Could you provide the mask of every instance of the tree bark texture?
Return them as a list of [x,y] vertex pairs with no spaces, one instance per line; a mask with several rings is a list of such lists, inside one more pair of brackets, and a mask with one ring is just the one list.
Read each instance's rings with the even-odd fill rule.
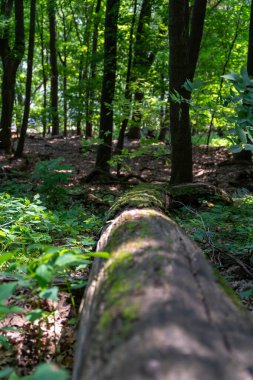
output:
[[[187,182],[192,182],[192,150],[191,135],[188,98],[190,94],[182,87],[189,76],[189,7],[188,0],[170,0],[169,5],[169,36],[170,52],[169,67],[170,89],[170,124],[172,152],[171,162],[172,166],[171,183],[176,184]],[[183,97],[177,101],[172,98],[175,94]]]
[[82,307],[75,362],[73,380],[142,380],[146,379],[165,380],[253,380],[253,324],[245,311],[239,309],[231,299],[218,286],[211,269],[202,252],[173,221],[160,212],[153,209],[132,209],[121,212],[104,230],[99,241],[97,250],[110,252],[110,258],[106,261],[95,259]]
[[136,37],[136,41],[134,47],[134,55],[132,68],[131,73],[131,81],[136,88],[134,92],[134,105],[130,128],[128,132],[128,138],[133,139],[140,139],[141,135],[141,129],[142,113],[141,108],[144,96],[144,92],[141,87],[141,81],[147,78],[148,72],[153,62],[155,57],[153,52],[151,52],[149,41],[150,26],[152,9],[150,0],[143,0],[140,13],[137,29]]
[[28,56],[28,60],[26,84],[26,89],[25,104],[23,118],[21,127],[20,136],[15,154],[15,157],[21,157],[23,153],[24,146],[27,129],[30,110],[31,93],[32,79],[33,64],[34,48],[35,33],[36,15],[36,0],[31,0],[30,9],[30,24],[29,37]]
[[56,25],[55,4],[55,0],[48,0],[48,13],[49,21],[50,43],[50,54],[51,76],[51,113],[52,131],[52,135],[59,135],[59,125],[58,102],[58,68],[57,59],[56,36]]
[[92,137],[93,129],[93,118],[94,112],[95,94],[94,87],[97,74],[97,60],[98,38],[99,26],[101,19],[100,21],[101,0],[97,0],[95,11],[93,28],[92,39],[92,47],[91,62],[90,69],[91,73],[90,78],[90,87],[91,87],[89,91],[89,103],[88,118],[86,126],[86,139]]
[[[133,13],[130,30],[129,37],[129,43],[128,58],[127,69],[126,80],[125,91],[124,95],[126,102],[123,112],[124,116],[119,133],[117,145],[115,153],[116,154],[121,156],[124,145],[125,132],[126,132],[131,110],[131,106],[132,92],[130,88],[131,82],[132,69],[133,59],[133,42],[135,22],[136,18],[137,6],[137,0],[134,0],[133,7]],[[121,166],[119,163],[117,170],[118,174],[119,174]]]
[[206,12],[207,0],[195,0],[193,7],[192,15],[190,25],[190,29],[189,52],[189,80],[193,81],[199,55],[202,38],[203,34],[205,17]]
[[[0,53],[2,61],[3,72],[2,77],[2,106],[0,128],[0,147],[10,154],[11,150],[11,127],[15,94],[16,73],[19,65],[23,57],[25,48],[24,41],[24,17],[23,0],[15,0],[14,4],[15,16],[15,36],[14,45],[11,49],[10,43],[9,28],[8,23],[0,39]],[[1,15],[7,19],[11,17],[13,1],[2,1],[1,6]]]
[[117,40],[117,25],[120,1],[118,0],[107,0],[106,7],[104,42],[104,68],[101,99],[100,122],[100,126],[99,137],[102,141],[98,148],[96,160],[96,168],[104,172],[109,172],[109,165],[108,161],[111,159],[112,149],[113,118],[113,103],[115,87],[116,75]]

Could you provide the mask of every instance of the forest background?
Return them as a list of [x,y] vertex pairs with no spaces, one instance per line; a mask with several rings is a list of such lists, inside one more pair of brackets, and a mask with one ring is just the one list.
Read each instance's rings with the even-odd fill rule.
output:
[[[252,214],[253,172],[251,168],[253,113],[253,1],[247,0],[127,0],[87,1],[70,0],[2,0],[0,20],[1,91],[0,150],[1,171],[0,196],[0,266],[0,347],[3,367],[0,378],[37,380],[41,378],[67,379],[68,373],[42,362],[51,360],[72,371],[74,332],[81,290],[86,286],[89,266],[94,255],[94,245],[108,209],[125,190],[127,181],[132,185],[139,181],[177,184],[197,180],[224,187],[234,198],[234,205],[226,206],[207,202],[196,206],[182,204],[183,208],[172,215],[202,247],[210,260],[224,275],[248,308],[252,310]],[[237,161],[236,169],[232,169],[232,154],[245,153],[240,158],[248,163]]]

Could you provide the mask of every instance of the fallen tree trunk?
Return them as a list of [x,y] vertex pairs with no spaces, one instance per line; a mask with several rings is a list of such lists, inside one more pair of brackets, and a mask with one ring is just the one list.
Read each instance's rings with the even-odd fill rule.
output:
[[253,379],[253,325],[249,316],[230,299],[218,285],[213,273],[202,252],[173,221],[160,212],[153,209],[134,209],[121,212],[105,229],[98,244],[98,251],[110,251],[110,258],[106,261],[95,259],[82,308],[74,369],[73,380],[142,380],[146,379],[163,380],[244,380]]

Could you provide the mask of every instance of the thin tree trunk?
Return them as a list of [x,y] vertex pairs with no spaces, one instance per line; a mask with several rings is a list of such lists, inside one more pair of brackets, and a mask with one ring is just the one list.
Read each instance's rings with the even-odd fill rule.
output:
[[56,37],[56,27],[55,4],[55,0],[48,0],[48,14],[49,20],[50,42],[50,54],[51,76],[51,111],[52,131],[52,135],[59,135],[59,125],[58,102],[58,67],[57,60]]
[[100,126],[99,137],[102,141],[98,148],[95,167],[100,171],[108,173],[110,168],[109,161],[111,159],[112,149],[113,118],[113,102],[115,89],[116,75],[117,40],[117,23],[119,11],[120,0],[107,0],[106,7],[105,28],[104,51],[104,67],[101,102],[100,121]]
[[142,72],[144,68],[146,75],[147,75],[149,69],[152,64],[154,59],[154,55],[150,51],[147,39],[147,30],[150,26],[151,16],[151,0],[143,0],[140,14],[138,23],[136,39],[134,50],[134,56],[131,77],[132,75],[131,82],[133,82],[137,88],[134,93],[134,107],[131,122],[130,128],[128,132],[128,137],[131,139],[140,139],[140,132],[142,116],[141,106],[144,97],[144,93],[141,87],[141,79],[143,76]]
[[[15,14],[15,39],[13,48],[10,47],[9,25],[8,24],[3,32],[2,37],[0,40],[0,53],[3,65],[2,90],[2,107],[0,127],[0,147],[4,149],[8,153],[10,153],[12,149],[11,144],[11,127],[15,94],[16,73],[23,57],[25,48],[24,41],[24,17],[23,0],[15,0],[14,4]],[[6,1],[1,3],[1,15],[7,19],[11,17],[12,6],[13,2],[11,1]]]
[[190,81],[193,81],[196,68],[199,55],[202,38],[203,34],[205,17],[206,12],[207,0],[195,0],[193,7],[191,21],[190,29],[189,52],[190,56],[189,63],[189,77]]
[[[170,120],[171,138],[172,152],[171,159],[172,163],[171,184],[177,184],[188,182],[192,182],[192,148],[189,109],[189,105],[187,101],[189,97],[189,93],[182,87],[189,75],[189,7],[188,0],[170,0],[169,5],[169,32],[170,54],[169,67],[170,89]],[[173,100],[173,95],[177,92],[184,99],[179,102]]]
[[40,41],[41,51],[41,65],[42,69],[43,85],[43,108],[42,119],[43,133],[43,137],[45,137],[47,132],[47,89],[48,75],[47,77],[45,62],[48,62],[48,54],[45,55],[44,31],[44,9],[42,5],[40,8],[41,19],[41,23],[39,22],[39,18],[37,18],[37,24],[39,28]]
[[[128,59],[127,70],[126,81],[125,92],[124,96],[126,101],[126,105],[124,111],[123,109],[123,113],[125,116],[122,122],[119,134],[117,145],[115,152],[116,155],[121,155],[124,146],[124,142],[125,134],[129,120],[131,103],[132,95],[130,87],[131,81],[131,75],[133,56],[133,39],[134,29],[136,18],[137,4],[137,0],[134,0],[133,9],[133,15],[130,29],[129,44]],[[118,164],[117,171],[119,175],[121,166],[122,165]]]
[[66,26],[66,17],[61,3],[61,8],[63,25],[63,29],[64,47],[62,64],[63,66],[63,108],[64,128],[64,132],[63,130],[64,137],[67,137],[68,129],[68,113],[67,92],[67,48],[67,44],[68,36]]
[[92,136],[93,122],[94,106],[95,96],[94,85],[97,73],[97,58],[98,36],[98,31],[100,20],[100,16],[99,16],[101,8],[101,0],[97,0],[97,2],[95,10],[94,22],[93,31],[92,43],[91,66],[91,87],[89,93],[88,119],[87,121],[86,130],[86,139],[90,138]]
[[169,103],[168,101],[165,107],[165,111],[163,108],[161,118],[160,130],[158,138],[159,141],[163,141],[164,142],[166,138],[166,135],[169,130],[169,123],[170,117]]
[[33,62],[34,52],[35,28],[36,20],[36,0],[31,0],[30,9],[30,20],[29,43],[28,50],[27,71],[26,86],[25,105],[20,135],[15,155],[16,158],[22,156],[24,147],[25,140],[28,123],[29,116],[30,110],[31,92],[32,80]]

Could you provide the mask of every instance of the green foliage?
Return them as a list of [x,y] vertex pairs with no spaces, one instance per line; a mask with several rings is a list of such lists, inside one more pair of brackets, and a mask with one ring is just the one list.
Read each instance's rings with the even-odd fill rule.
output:
[[112,167],[118,165],[116,164],[121,164],[123,169],[129,169],[129,161],[143,156],[151,156],[157,160],[161,159],[165,159],[168,164],[169,160],[170,148],[163,143],[159,142],[157,138],[156,139],[152,139],[140,138],[140,145],[137,149],[131,150],[127,148],[123,148],[121,155],[114,155],[110,161],[110,164]]
[[[210,146],[219,147],[229,147],[230,145],[230,143],[227,138],[223,138],[221,137],[216,133],[212,133],[209,144]],[[206,134],[200,133],[192,136],[192,141],[193,145],[205,145],[207,141],[207,139]]]
[[14,372],[12,368],[6,368],[1,370],[0,373],[0,379],[8,377],[9,380],[46,380],[44,379],[51,380],[68,380],[69,376],[66,370],[60,369],[55,365],[53,364],[47,363],[43,363],[45,364],[40,364],[32,375],[25,376],[20,377]]
[[[78,206],[66,211],[52,211],[47,209],[38,195],[31,200],[24,198],[19,198],[1,193],[0,198],[0,276],[9,277],[17,281],[7,282],[0,285],[0,320],[4,319],[9,313],[24,313],[23,308],[9,304],[9,298],[16,299],[16,289],[25,287],[30,290],[39,307],[26,312],[26,319],[32,323],[36,321],[46,320],[51,313],[40,306],[46,298],[54,301],[58,300],[59,287],[54,285],[54,277],[62,278],[70,294],[73,305],[75,308],[74,299],[71,294],[72,290],[84,287],[86,283],[85,278],[78,280],[72,279],[71,274],[73,270],[81,271],[86,270],[93,256],[94,236],[92,235],[101,225],[102,221],[95,216],[87,214]],[[33,375],[24,378],[33,380],[45,378],[66,379],[67,373],[48,364],[39,366]],[[0,372],[0,378],[4,378],[8,375],[10,379],[20,379],[13,370],[6,368]],[[0,342],[5,349],[9,350],[11,347],[6,336],[1,333]],[[5,332],[4,328],[0,328],[0,333]],[[101,253],[101,257],[106,257],[106,253]]]
[[45,197],[46,201],[49,206],[54,207],[60,206],[66,201],[67,193],[66,189],[62,186],[69,181],[69,179],[73,174],[73,169],[71,165],[64,163],[62,158],[58,158],[47,161],[43,161],[39,162],[35,165],[35,172],[33,177],[40,180],[40,184],[38,188],[39,193]]
[[240,74],[234,73],[232,70],[229,74],[222,76],[226,79],[230,81],[234,86],[230,89],[230,95],[226,99],[224,103],[225,106],[233,105],[235,114],[227,117],[228,122],[229,122],[235,126],[229,130],[228,138],[233,144],[230,150],[234,153],[237,153],[243,150],[248,150],[253,151],[253,79],[249,78],[247,71],[243,66]]
[[[198,211],[190,207],[185,207],[177,211],[175,218],[178,223],[182,226],[191,237],[199,243],[209,257],[216,262],[219,262],[219,257],[222,257],[222,252],[236,256],[234,258],[243,259],[251,263],[251,258],[253,250],[253,232],[252,228],[253,218],[252,212],[253,200],[253,196],[242,191],[242,196],[234,198],[234,206],[228,206],[207,204],[205,208]],[[243,298],[253,295],[251,288],[250,291],[239,293],[239,296]]]
[[[249,195],[240,198],[235,198],[235,202],[234,206],[212,205],[205,210],[194,211],[192,208],[184,208],[177,212],[177,220],[182,227],[184,227],[193,239],[200,242],[211,242],[218,249],[224,249],[236,255],[248,255],[253,249],[253,232],[251,226],[253,222],[253,216],[251,210],[253,203],[253,196]],[[209,253],[211,248],[210,246],[206,248]]]

